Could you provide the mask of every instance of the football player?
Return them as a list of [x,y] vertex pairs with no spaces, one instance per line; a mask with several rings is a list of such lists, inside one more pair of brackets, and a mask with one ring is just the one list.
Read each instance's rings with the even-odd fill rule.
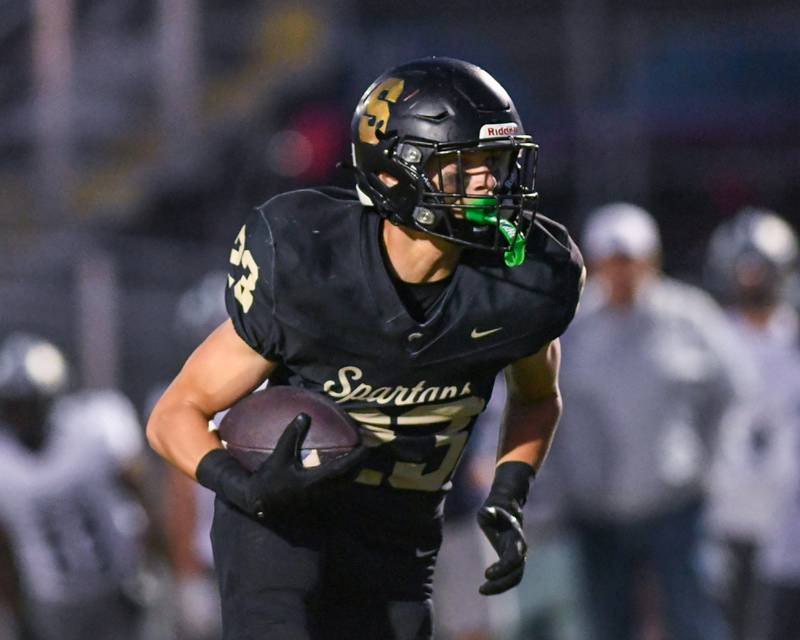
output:
[[[230,319],[217,328],[195,352],[157,404],[148,423],[148,441],[164,458],[217,493],[212,541],[221,592],[224,638],[429,638],[431,634],[431,583],[441,536],[441,505],[476,416],[485,408],[497,372],[505,369],[509,389],[493,485],[478,515],[478,523],[499,554],[479,589],[486,595],[503,592],[520,582],[527,552],[520,519],[531,479],[546,455],[562,407],[557,380],[560,355],[558,338],[574,315],[585,275],[580,253],[562,226],[534,212],[537,147],[524,129],[510,97],[494,78],[474,65],[454,59],[428,58],[402,65],[381,75],[361,98],[352,120],[352,153],[357,195],[325,189],[307,189],[279,195],[257,209],[240,230],[230,255],[227,302]],[[209,418],[256,388],[265,379],[324,392],[360,423],[364,447],[315,469],[303,469],[296,456],[274,455],[252,474],[244,470],[206,429]],[[302,414],[289,424],[278,446],[284,453],[298,450],[310,424]]]
[[18,624],[18,637],[28,640],[73,639],[123,640],[137,638],[142,612],[139,585],[142,540],[148,518],[128,489],[143,446],[141,427],[131,402],[115,391],[81,392],[64,395],[69,371],[61,351],[50,342],[29,334],[13,333],[0,344],[0,468],[4,471],[0,496],[0,592]]
[[721,591],[737,640],[753,637],[773,639],[797,637],[800,597],[800,510],[798,450],[800,438],[800,321],[791,303],[793,285],[797,286],[798,240],[788,223],[772,211],[747,207],[713,231],[707,252],[705,273],[708,286],[727,307],[733,329],[748,359],[756,364],[759,375],[759,392],[754,395],[749,420],[739,421],[721,434],[714,469],[710,521],[725,550],[726,568]]

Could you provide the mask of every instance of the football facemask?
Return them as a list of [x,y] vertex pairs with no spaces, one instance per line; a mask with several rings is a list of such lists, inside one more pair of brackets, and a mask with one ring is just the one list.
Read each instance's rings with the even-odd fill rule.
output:
[[[531,228],[537,196],[532,187],[534,181],[536,145],[526,139],[464,145],[452,150],[446,148],[434,150],[420,179],[419,200],[413,212],[413,223],[418,229],[463,245],[503,253],[505,264],[511,268],[524,263],[527,238]],[[531,185],[530,189],[519,188],[522,181]]]

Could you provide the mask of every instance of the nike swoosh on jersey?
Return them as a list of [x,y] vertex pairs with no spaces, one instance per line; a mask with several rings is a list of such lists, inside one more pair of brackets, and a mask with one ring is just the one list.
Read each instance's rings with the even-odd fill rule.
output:
[[503,327],[496,328],[484,331],[479,331],[475,327],[470,334],[472,339],[478,339],[484,337],[502,330]]

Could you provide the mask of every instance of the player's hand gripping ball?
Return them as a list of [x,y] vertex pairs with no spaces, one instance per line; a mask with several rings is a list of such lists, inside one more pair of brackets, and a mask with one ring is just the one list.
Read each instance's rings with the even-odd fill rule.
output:
[[263,520],[268,513],[304,508],[328,482],[354,472],[367,455],[368,449],[360,443],[360,436],[354,422],[331,401],[319,394],[291,387],[274,387],[248,396],[232,407],[220,425],[220,436],[228,451],[242,467],[253,472],[242,482],[238,482],[233,502]]
[[219,435],[229,453],[243,466],[250,471],[255,471],[276,449],[289,424],[302,412],[310,418],[310,426],[300,443],[299,456],[304,467],[309,468],[325,464],[359,447],[361,440],[356,424],[342,409],[324,395],[303,389],[286,386],[275,386],[250,394],[235,404],[224,417],[219,428]]

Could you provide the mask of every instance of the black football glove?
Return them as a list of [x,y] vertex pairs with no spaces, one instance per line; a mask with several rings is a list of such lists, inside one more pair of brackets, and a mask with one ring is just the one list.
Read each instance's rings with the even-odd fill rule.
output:
[[530,482],[534,474],[533,466],[521,462],[512,461],[503,463],[497,467],[494,480],[489,495],[477,513],[477,520],[481,529],[499,556],[498,561],[487,568],[485,572],[486,582],[480,586],[479,590],[482,595],[492,595],[504,592],[514,587],[522,580],[527,553],[527,545],[522,526],[522,509],[526,501]]
[[246,470],[225,449],[215,449],[204,456],[198,465],[196,475],[198,482],[247,513],[263,519],[269,514],[290,509],[296,511],[303,509],[321,483],[344,476],[364,460],[368,450],[362,445],[345,455],[315,467],[305,468],[300,458],[300,450],[310,427],[310,417],[302,412],[288,424],[271,455],[252,473]]

